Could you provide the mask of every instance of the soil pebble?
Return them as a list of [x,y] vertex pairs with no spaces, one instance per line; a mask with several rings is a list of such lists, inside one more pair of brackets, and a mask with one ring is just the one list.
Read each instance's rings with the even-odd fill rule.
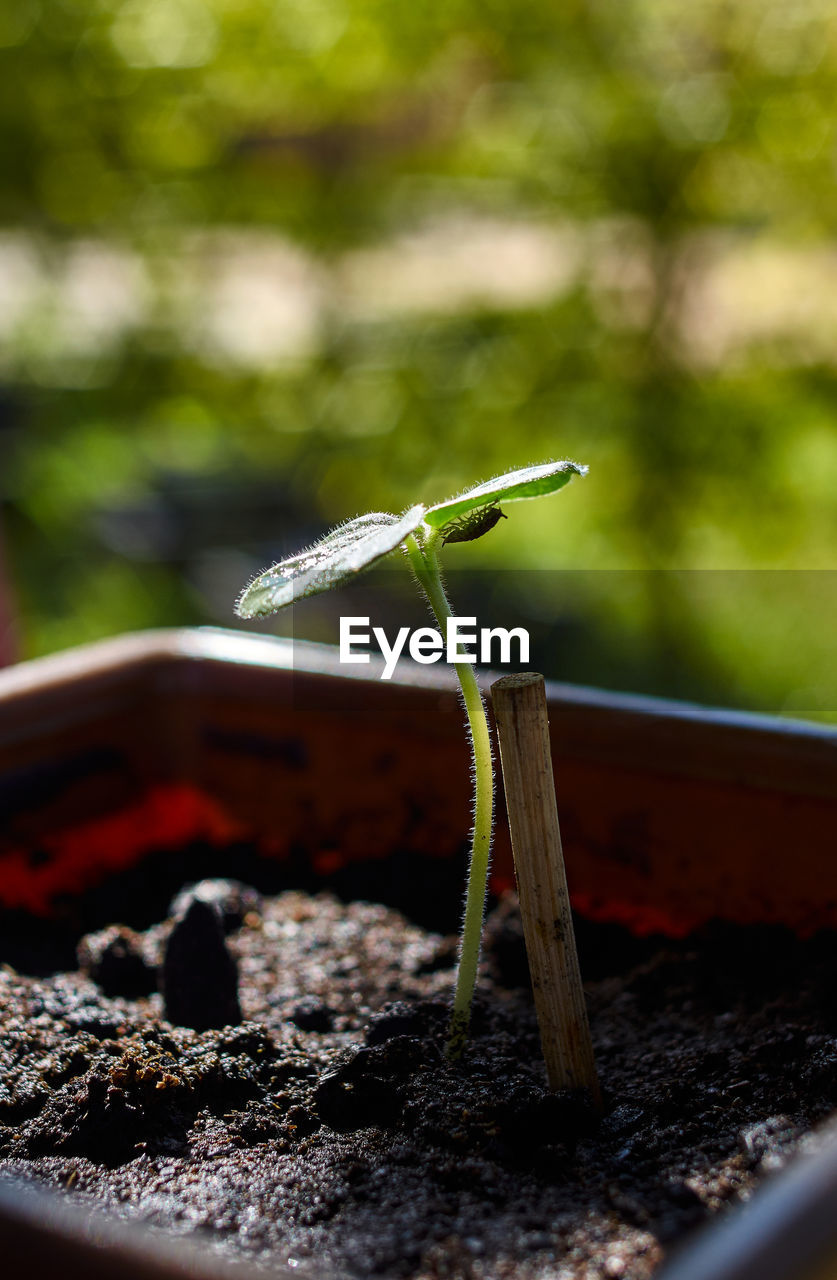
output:
[[240,928],[249,913],[260,914],[262,904],[261,894],[255,889],[239,881],[225,878],[203,880],[186,886],[175,895],[168,909],[168,915],[176,919],[185,915],[194,900],[216,907],[220,913],[224,934],[228,935]]
[[147,961],[142,938],[132,930],[122,925],[114,925],[84,936],[78,945],[77,954],[79,969],[95,982],[106,996],[123,996],[132,998],[151,994],[157,987],[157,968]]
[[237,965],[225,942],[222,912],[215,902],[187,896],[166,940],[162,970],[162,986],[165,1016],[170,1023],[200,1031],[241,1022]]
[[288,1020],[301,1030],[316,1032],[326,1032],[332,1030],[334,1019],[334,1011],[322,1000],[314,996],[305,996],[293,1007]]

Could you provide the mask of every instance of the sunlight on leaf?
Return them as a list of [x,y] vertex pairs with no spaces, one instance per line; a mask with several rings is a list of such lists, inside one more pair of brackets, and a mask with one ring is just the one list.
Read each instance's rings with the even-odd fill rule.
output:
[[563,487],[573,476],[586,474],[588,467],[566,460],[522,468],[482,483],[430,508],[424,518],[426,523],[435,528],[442,528],[451,521],[467,513],[500,501],[508,502],[551,494]]
[[419,504],[400,515],[385,513],[371,513],[360,516],[334,529],[311,547],[274,565],[249,584],[237,601],[236,612],[241,619],[266,616],[300,599],[326,591],[353,577],[393,550],[419,527],[426,509]]

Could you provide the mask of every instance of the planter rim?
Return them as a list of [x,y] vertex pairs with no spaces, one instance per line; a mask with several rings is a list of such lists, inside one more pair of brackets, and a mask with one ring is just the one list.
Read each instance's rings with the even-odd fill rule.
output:
[[[118,1275],[134,1280],[259,1280],[265,1272],[248,1257],[222,1256],[199,1237],[157,1232],[141,1222],[125,1220],[89,1202],[71,1200],[52,1189],[43,1189],[17,1179],[0,1184],[0,1247],[10,1280],[26,1280],[34,1275],[60,1276],[62,1280],[111,1280]],[[289,1280],[295,1272],[278,1261],[271,1265],[270,1274],[278,1280]],[[329,1280],[328,1271],[317,1276],[317,1280]]]
[[824,1280],[837,1274],[837,1235],[835,1231],[834,1206],[837,1193],[837,1119],[833,1115],[812,1132],[803,1148],[785,1167],[767,1179],[750,1200],[735,1207],[729,1215],[699,1231],[693,1241],[682,1246],[659,1273],[659,1280]]
[[[405,808],[394,808],[388,838],[435,842],[440,814],[464,830],[468,759],[454,671],[404,663],[390,683],[379,679],[384,662],[342,666],[336,647],[216,628],[186,628],[129,634],[21,664],[0,674],[0,809],[23,824],[10,851],[27,875],[27,848],[48,826],[78,844],[99,794],[108,802],[99,812],[114,812],[116,794],[139,803],[159,783],[185,783],[196,791],[234,788],[230,817],[270,839],[275,817],[268,802],[255,806],[254,777],[261,776],[263,797],[274,784],[273,760],[297,768],[309,742],[328,779],[341,778],[343,800],[333,787],[320,836],[327,847],[346,838],[364,846],[364,812],[381,794],[377,771],[420,749],[413,761],[436,800],[418,827]],[[713,916],[784,923],[805,932],[837,922],[837,877],[830,858],[837,801],[837,728],[548,681],[547,688],[553,756],[569,851],[575,860],[575,902],[591,916],[643,902],[640,932],[688,929]],[[502,822],[498,826],[495,865],[510,884],[510,853]],[[398,747],[392,756],[376,754],[374,739],[382,732]],[[347,725],[353,727],[359,751],[340,756]],[[401,763],[401,785],[410,795],[419,775]],[[334,821],[334,804],[355,810],[348,827]],[[228,769],[237,754],[243,763],[232,778]],[[66,887],[45,870],[52,891]],[[484,690],[495,678],[491,671],[481,674]],[[111,782],[120,769],[121,791]],[[298,830],[313,836],[306,820]]]
[[[407,688],[422,687],[444,692],[457,688],[455,675],[450,668],[402,663],[387,683],[379,679],[384,665],[382,659],[371,656],[369,665],[340,664],[338,647],[328,644],[210,626],[156,629],[130,632],[17,663],[0,672],[0,700],[56,685],[91,674],[115,670],[129,664],[154,664],[163,660],[200,660],[320,675],[356,682]],[[547,699],[581,709],[608,709],[656,719],[674,719],[727,728],[781,734],[837,747],[837,725],[735,709],[720,708],[688,701],[546,680]],[[503,673],[483,669],[477,674],[484,691]]]

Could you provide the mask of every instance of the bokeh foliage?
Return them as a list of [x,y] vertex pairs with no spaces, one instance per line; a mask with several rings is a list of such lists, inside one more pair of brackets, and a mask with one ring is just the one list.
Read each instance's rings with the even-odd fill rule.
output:
[[[553,502],[524,507],[467,555],[480,565],[579,570],[574,589],[547,574],[534,614],[555,620],[539,655],[549,674],[837,718],[829,667],[829,622],[833,633],[837,471],[833,231],[837,218],[837,26],[829,0],[720,0],[447,1],[415,5],[339,0],[17,0],[0,12],[0,412],[5,533],[29,654],[132,627],[189,621],[230,622],[232,598],[245,576],[355,512],[433,500],[497,471],[558,455],[589,463],[590,475]],[[330,636],[327,621],[312,613],[310,630]]]

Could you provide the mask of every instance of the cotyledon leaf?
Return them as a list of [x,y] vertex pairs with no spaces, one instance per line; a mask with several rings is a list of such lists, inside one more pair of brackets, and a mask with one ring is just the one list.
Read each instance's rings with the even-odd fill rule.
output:
[[508,502],[551,494],[564,486],[573,476],[587,474],[587,467],[568,460],[561,460],[522,468],[491,479],[465,491],[461,494],[430,507],[424,517],[425,522],[433,528],[442,528],[450,522],[470,512],[497,502]]
[[332,530],[311,547],[278,563],[258,576],[245,589],[236,603],[236,614],[242,618],[266,616],[300,599],[329,590],[356,575],[393,550],[418,528],[425,514],[425,507],[419,503],[400,515],[379,512],[362,515]]

